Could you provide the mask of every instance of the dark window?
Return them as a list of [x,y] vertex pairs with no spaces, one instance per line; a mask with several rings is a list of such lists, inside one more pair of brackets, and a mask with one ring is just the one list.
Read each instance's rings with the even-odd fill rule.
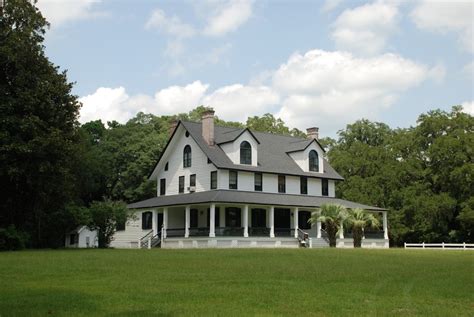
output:
[[300,193],[303,194],[307,194],[308,192],[308,181],[307,177],[302,176],[301,178],[300,176]]
[[251,165],[252,163],[252,150],[251,146],[248,141],[243,141],[240,145],[240,164],[247,164]]
[[207,163],[210,164],[213,162],[208,158],[207,159]]
[[184,193],[185,181],[185,176],[179,176],[179,193]]
[[322,195],[324,196],[328,196],[328,179],[322,179]]
[[72,245],[76,244],[76,234],[70,234],[70,240],[69,244]]
[[188,135],[190,135],[188,131],[186,131],[185,136],[188,137],[190,136]]
[[161,179],[160,180],[160,194],[161,196],[166,194],[166,180],[167,179],[163,178]]
[[226,227],[231,227],[235,228],[236,227],[241,227],[241,209],[236,207],[230,207],[225,209],[225,221]]
[[191,174],[190,177],[190,187],[195,187],[196,185],[196,174]]
[[301,229],[311,229],[311,224],[307,222],[311,217],[311,212],[307,211],[299,211],[298,214],[298,227]]
[[285,193],[286,191],[286,180],[285,175],[278,175],[278,192],[281,193]]
[[198,226],[198,210],[196,209],[191,209],[190,212],[190,228],[197,228]]
[[210,174],[210,189],[217,189],[217,171],[212,171]]
[[167,171],[168,171],[169,166],[169,162],[168,161],[165,165],[165,166],[164,170]]
[[191,167],[192,161],[192,156],[191,149],[190,145],[186,145],[184,148],[183,153],[183,166],[184,168],[189,167]]
[[[215,207],[215,226],[216,228],[219,227],[220,223],[220,211],[219,207]],[[210,208],[207,208],[207,227],[210,228]]]
[[152,229],[152,212],[143,212],[142,215],[142,228],[143,230]]
[[126,222],[127,221],[118,221],[116,224],[116,229],[117,231],[121,231],[125,230]]
[[254,176],[254,190],[257,191],[262,191],[262,174],[260,173],[255,173]]
[[254,228],[266,228],[266,210],[264,209],[252,209],[251,212],[251,227]]
[[317,153],[315,150],[311,150],[309,153],[309,170],[312,171],[319,172],[319,158]]
[[237,171],[229,171],[229,189],[238,189],[238,175]]

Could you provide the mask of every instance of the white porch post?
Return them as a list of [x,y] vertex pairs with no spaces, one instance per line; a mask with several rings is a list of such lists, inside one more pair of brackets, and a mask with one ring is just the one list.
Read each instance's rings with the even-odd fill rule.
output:
[[341,226],[339,234],[339,239],[344,239],[344,229],[343,224],[341,221]]
[[271,205],[269,214],[270,228],[270,237],[273,238],[275,237],[274,230],[274,206],[272,206]]
[[166,207],[164,208],[163,209],[163,234],[162,239],[165,239],[167,234],[168,222],[168,208]]
[[295,229],[294,236],[296,238],[298,238],[298,230],[299,226],[298,221],[298,215],[299,211],[298,207],[296,207],[293,209],[294,217],[294,231]]
[[209,226],[210,228],[209,233],[209,237],[215,237],[215,204],[211,204],[210,207],[210,215]]
[[189,236],[190,218],[190,207],[189,205],[185,207],[185,238],[188,238]]
[[243,235],[244,237],[248,237],[249,236],[248,231],[248,215],[249,207],[248,205],[244,205],[244,208],[243,213],[244,211],[243,218],[243,224],[244,230]]
[[157,234],[158,233],[157,222],[157,210],[153,210],[152,215],[152,224],[153,236]]
[[384,235],[384,239],[389,239],[388,234],[388,230],[387,215],[387,211],[384,211],[383,214],[383,225]]

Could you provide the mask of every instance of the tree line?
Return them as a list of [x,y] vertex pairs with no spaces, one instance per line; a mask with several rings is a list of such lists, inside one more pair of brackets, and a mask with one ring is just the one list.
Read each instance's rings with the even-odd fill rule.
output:
[[[78,121],[80,102],[72,92],[73,84],[67,80],[67,73],[51,62],[45,54],[43,42],[48,23],[32,3],[25,0],[8,0],[0,14],[0,249],[28,247],[38,248],[63,246],[65,233],[83,224],[102,229],[101,246],[106,245],[116,225],[127,216],[124,204],[156,196],[156,183],[148,180],[148,176],[167,141],[170,123],[177,118],[198,122],[206,107],[200,106],[189,112],[170,116],[139,113],[126,123],[93,121],[80,125]],[[346,180],[335,187],[338,197],[389,209],[390,241],[395,245],[400,245],[405,241],[460,241],[473,242],[474,218],[474,166],[473,162],[474,118],[456,106],[450,111],[434,110],[419,116],[416,126],[404,129],[393,129],[383,123],[360,120],[348,125],[338,133],[338,139],[321,138],[331,164]],[[244,127],[259,131],[305,137],[303,131],[288,128],[284,121],[269,114],[261,116],[249,117],[245,123],[223,121],[217,117],[217,125]]]

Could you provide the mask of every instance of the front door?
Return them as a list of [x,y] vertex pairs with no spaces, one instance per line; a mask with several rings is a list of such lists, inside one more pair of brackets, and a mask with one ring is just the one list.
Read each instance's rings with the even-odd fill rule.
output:
[[282,236],[290,236],[291,234],[291,214],[290,209],[276,208],[274,210],[274,217],[275,235]]
[[311,217],[311,212],[307,211],[299,211],[298,214],[298,226],[299,228],[304,230],[307,229],[311,229],[311,225],[308,221]]
[[163,213],[157,213],[157,228],[158,232],[160,232],[163,225]]

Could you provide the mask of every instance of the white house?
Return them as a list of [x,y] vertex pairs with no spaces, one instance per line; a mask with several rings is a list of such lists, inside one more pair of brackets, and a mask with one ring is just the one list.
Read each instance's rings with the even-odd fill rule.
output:
[[81,226],[76,229],[68,233],[65,238],[65,247],[70,248],[94,248],[98,247],[98,238],[96,230],[91,230],[86,226]]
[[[308,139],[252,131],[248,129],[214,126],[214,111],[208,111],[203,116],[201,123],[179,121],[172,128],[170,139],[149,178],[157,180],[157,196],[150,199],[130,204],[129,208],[134,210],[136,217],[127,222],[124,230],[117,231],[112,242],[112,247],[141,247],[152,246],[160,242],[162,248],[221,247],[298,247],[303,240],[313,247],[328,246],[325,232],[320,223],[312,228],[308,223],[311,213],[323,204],[330,203],[341,204],[349,208],[362,208],[381,215],[383,222],[383,232],[366,232],[362,247],[388,247],[387,210],[335,198],[335,182],[344,180],[330,165],[324,157],[326,153],[318,141],[318,128],[307,129]],[[341,233],[338,242],[338,247],[353,247],[352,239]]]

